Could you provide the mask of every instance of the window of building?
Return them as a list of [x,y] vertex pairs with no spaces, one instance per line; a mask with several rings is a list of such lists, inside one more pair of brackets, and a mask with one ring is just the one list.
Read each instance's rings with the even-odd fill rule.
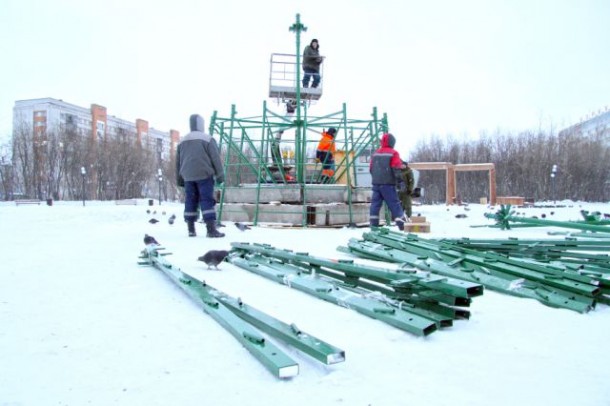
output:
[[98,137],[103,138],[105,135],[105,123],[101,121],[97,121],[96,124],[96,133]]

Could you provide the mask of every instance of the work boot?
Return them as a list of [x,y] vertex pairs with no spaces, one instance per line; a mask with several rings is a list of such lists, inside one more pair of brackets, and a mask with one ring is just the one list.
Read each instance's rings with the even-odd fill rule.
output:
[[402,217],[398,218],[395,219],[395,222],[400,231],[404,231],[405,225],[405,223],[410,222],[410,218],[409,220],[403,215]]
[[190,222],[187,222],[188,229],[188,233],[189,237],[194,237],[196,236],[195,225],[193,221],[188,221]]
[[379,226],[379,220],[377,219],[371,219],[370,222],[370,228],[378,228]]
[[211,238],[220,238],[225,236],[225,234],[224,233],[220,233],[216,228],[215,220],[212,220],[204,222],[206,223],[207,233],[206,237]]

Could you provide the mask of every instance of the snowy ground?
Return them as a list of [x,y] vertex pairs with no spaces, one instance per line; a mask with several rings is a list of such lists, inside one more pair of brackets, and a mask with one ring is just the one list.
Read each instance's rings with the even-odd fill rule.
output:
[[[366,229],[275,229],[259,227],[243,233],[227,222],[225,239],[207,239],[201,224],[198,238],[187,238],[180,203],[154,204],[159,224],[150,224],[144,199],[135,207],[96,202],[55,202],[53,206],[16,206],[12,203],[0,203],[0,405],[296,405],[454,405],[610,405],[609,367],[610,363],[610,307],[601,305],[587,315],[546,307],[535,301],[507,296],[489,291],[473,300],[471,319],[419,338],[382,323],[223,263],[220,271],[209,271],[196,258],[210,249],[230,249],[230,242],[260,242],[334,258],[350,257],[335,250],[353,237],[360,237]],[[157,269],[137,266],[144,233],[150,233],[174,254],[167,258],[182,270],[247,303],[347,351],[345,363],[325,366],[288,348],[288,353],[300,363],[300,375],[290,380],[277,380],[238,342]],[[546,228],[503,230],[468,227],[473,224],[490,224],[482,215],[488,208],[473,204],[467,213],[463,207],[425,206],[414,208],[432,222],[430,237],[546,237]],[[570,203],[570,208],[526,209],[528,215],[545,213],[553,219],[579,219],[580,208],[610,212],[609,204]],[[166,220],[174,212],[179,219],[172,227]],[[455,219],[457,213],[466,213],[467,219]]]

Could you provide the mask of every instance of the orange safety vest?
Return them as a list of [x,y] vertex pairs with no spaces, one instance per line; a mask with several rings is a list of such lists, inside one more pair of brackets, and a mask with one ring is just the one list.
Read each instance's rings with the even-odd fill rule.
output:
[[321,140],[320,140],[318,145],[317,150],[321,151],[325,151],[329,152],[333,154],[336,152],[335,142],[334,137],[327,133],[328,132],[324,132],[323,131]]

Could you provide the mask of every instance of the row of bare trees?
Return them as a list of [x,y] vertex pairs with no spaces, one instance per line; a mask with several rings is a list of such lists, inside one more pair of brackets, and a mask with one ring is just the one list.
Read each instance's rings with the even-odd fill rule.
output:
[[[165,200],[179,197],[175,182],[175,164],[172,160],[160,163],[154,152],[136,142],[133,134],[127,130],[119,130],[115,136],[97,140],[64,128],[48,130],[42,135],[35,134],[30,127],[24,125],[15,129],[11,144],[0,150],[0,197],[6,200],[16,197],[75,200],[83,198],[83,191],[88,199],[109,200],[148,197],[156,197],[161,191]],[[412,162],[495,163],[498,196],[520,196],[537,200],[563,200],[610,201],[610,135],[600,132],[584,136],[578,133],[562,134],[540,131],[515,134],[498,132],[484,135],[477,139],[457,139],[453,137],[433,137],[419,142],[409,157]],[[458,198],[464,201],[478,202],[479,198],[490,195],[487,172],[457,172]],[[425,188],[427,202],[445,202],[445,173],[440,171],[421,171],[419,185]],[[234,158],[227,168],[227,182],[234,183],[253,181],[240,166],[239,159]],[[158,168],[162,168],[163,182],[158,182]],[[558,168],[553,178],[550,173],[555,164]],[[12,154],[2,153],[10,149]],[[87,175],[81,173],[83,167]]]
[[[0,195],[6,200],[19,197],[43,199],[68,200],[78,200],[84,198],[100,200],[114,200],[157,196],[160,188],[164,198],[174,199],[176,195],[175,178],[175,164],[171,162],[160,162],[154,152],[137,142],[133,133],[125,129],[120,129],[111,137],[97,139],[77,133],[76,129],[64,128],[48,129],[42,134],[35,133],[29,125],[22,125],[15,129],[10,144],[4,147],[3,151],[11,150],[11,156],[0,156]],[[162,169],[163,183],[158,181],[158,169]]]
[[[504,133],[499,131],[493,134],[484,134],[478,140],[432,137],[417,144],[410,157],[411,162],[450,162],[455,164],[478,163],[494,163],[496,168],[497,196],[518,196],[538,200],[560,200],[564,199],[594,201],[610,201],[610,134],[600,131],[595,134],[583,135],[579,133],[556,134],[552,132],[523,132],[518,134]],[[458,197],[463,201],[478,202],[481,197],[489,196],[487,172],[457,172]],[[445,172],[422,171],[420,175],[420,186],[425,187],[427,200],[443,202],[445,194]],[[552,177],[553,165],[556,165],[556,173]]]

